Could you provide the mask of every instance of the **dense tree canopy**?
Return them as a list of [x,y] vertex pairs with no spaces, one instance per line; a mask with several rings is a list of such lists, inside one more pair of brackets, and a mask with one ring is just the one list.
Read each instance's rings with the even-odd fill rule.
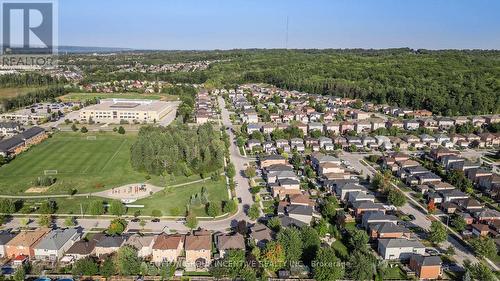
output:
[[224,155],[225,147],[218,131],[213,128],[211,124],[205,124],[196,128],[192,128],[185,125],[174,124],[167,127],[153,127],[151,126],[141,127],[136,143],[131,148],[131,161],[134,168],[138,170],[145,171],[151,174],[160,175],[171,174],[188,176],[194,173],[204,174],[215,171],[223,167]]
[[[439,114],[449,115],[456,114],[475,114],[498,113],[500,109],[500,59],[500,52],[494,51],[445,50],[441,51],[403,49],[369,50],[246,50],[218,51],[199,53],[175,52],[184,59],[192,60],[211,56],[226,60],[213,64],[205,71],[164,73],[112,73],[107,69],[110,65],[94,67],[86,81],[106,81],[110,79],[130,79],[161,80],[178,83],[204,83],[208,86],[224,86],[250,82],[263,82],[289,89],[305,91],[310,93],[342,96],[413,108],[424,108]],[[150,55],[159,61],[162,56],[170,60],[175,53],[165,52]],[[143,60],[150,60],[147,55]],[[115,59],[116,64],[121,63]]]

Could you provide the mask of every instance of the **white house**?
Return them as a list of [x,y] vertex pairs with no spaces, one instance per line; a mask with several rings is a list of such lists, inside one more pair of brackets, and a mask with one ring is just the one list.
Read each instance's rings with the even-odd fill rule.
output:
[[80,239],[80,235],[79,231],[75,228],[70,228],[68,229],[59,229],[53,230],[46,235],[34,248],[35,259],[44,260],[55,261],[61,258],[64,254],[74,243]]

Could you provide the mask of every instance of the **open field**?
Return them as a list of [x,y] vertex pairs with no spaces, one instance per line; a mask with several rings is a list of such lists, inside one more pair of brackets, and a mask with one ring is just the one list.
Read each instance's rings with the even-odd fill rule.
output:
[[[123,184],[137,182],[144,182],[146,175],[133,170],[130,164],[130,148],[135,138],[134,134],[120,135],[116,133],[100,133],[86,134],[67,132],[54,134],[51,138],[23,153],[7,164],[0,168],[0,187],[3,194],[21,194],[31,187],[36,177],[44,175],[44,170],[57,170],[56,183],[50,187],[47,193],[66,194],[73,188],[77,189],[79,193],[99,191]],[[89,135],[95,135],[97,140],[86,140]]]
[[5,98],[10,98],[18,96],[28,94],[26,93],[32,92],[40,88],[29,87],[25,87],[21,88],[13,87],[15,88],[0,88],[0,99]]
[[[143,215],[151,215],[152,211],[155,209],[161,210],[163,215],[181,216],[185,215],[186,207],[191,196],[201,191],[202,187],[205,187],[208,193],[208,200],[211,202],[220,202],[228,199],[228,195],[226,185],[224,178],[216,182],[215,182],[208,178],[206,181],[177,187],[168,187],[164,190],[157,193],[148,198],[144,198],[133,203],[139,205],[143,204],[145,207],[140,209]],[[196,207],[192,207],[191,209],[196,216],[207,216],[206,211],[204,206],[200,206]],[[129,209],[129,214],[133,214],[134,211],[139,209]]]
[[113,98],[134,99],[149,99],[154,100],[173,101],[178,100],[179,97],[165,94],[149,94],[143,93],[145,94],[130,92],[126,93],[70,93],[61,97],[61,100],[68,102],[72,102],[83,101],[96,98],[102,99],[107,98]]

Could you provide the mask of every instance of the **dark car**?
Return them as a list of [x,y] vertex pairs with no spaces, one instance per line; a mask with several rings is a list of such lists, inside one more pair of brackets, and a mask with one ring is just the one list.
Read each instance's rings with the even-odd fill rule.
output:
[[159,218],[155,218],[150,221],[152,222],[160,222],[160,219]]
[[242,203],[242,201],[241,197],[238,197],[238,203]]
[[412,221],[416,219],[414,215],[411,214],[407,216],[411,219],[409,220],[413,220]]

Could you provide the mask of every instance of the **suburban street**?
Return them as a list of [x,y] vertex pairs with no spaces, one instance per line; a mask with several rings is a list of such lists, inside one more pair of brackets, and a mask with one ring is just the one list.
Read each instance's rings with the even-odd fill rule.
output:
[[[418,207],[419,203],[407,193],[403,192],[409,201],[402,207],[398,209],[407,214],[411,214],[415,216],[415,220],[411,222],[425,230],[430,230],[431,221],[423,209]],[[473,262],[478,262],[478,259],[467,249],[460,243],[450,235],[448,235],[448,241],[443,242],[440,246],[444,250],[450,246],[454,247],[456,254],[453,256],[458,264],[463,265],[463,262],[467,259]],[[367,154],[362,154],[343,152],[342,158],[346,160],[356,171],[361,171],[363,175],[368,175],[373,178],[376,170],[366,162],[366,166],[360,162]],[[496,266],[493,264],[489,264],[493,267],[497,270]],[[439,218],[432,215],[434,219],[438,220]],[[399,189],[400,188],[391,183],[395,188]]]

